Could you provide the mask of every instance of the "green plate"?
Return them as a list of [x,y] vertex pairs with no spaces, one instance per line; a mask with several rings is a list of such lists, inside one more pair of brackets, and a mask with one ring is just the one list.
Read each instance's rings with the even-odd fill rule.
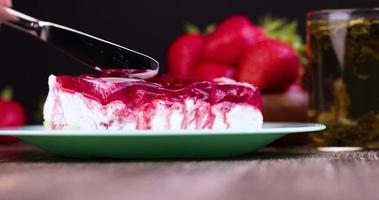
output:
[[6,130],[0,130],[0,135],[13,135],[45,150],[62,156],[88,158],[94,157],[113,158],[143,159],[150,158],[208,158],[227,157],[239,155],[250,152],[256,149],[264,146],[285,135],[292,133],[303,133],[324,130],[325,126],[321,124],[305,123],[265,123],[262,129],[246,130],[167,130],[160,131],[142,130],[131,131],[127,132],[123,131],[84,131],[66,130],[62,131],[56,130],[44,130],[42,126],[31,126],[20,129]]

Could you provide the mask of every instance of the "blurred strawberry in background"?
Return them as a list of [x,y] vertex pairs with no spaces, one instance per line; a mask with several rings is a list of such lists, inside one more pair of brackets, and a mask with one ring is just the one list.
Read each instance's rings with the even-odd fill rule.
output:
[[[26,116],[25,111],[23,107],[18,101],[12,100],[12,96],[13,92],[11,88],[7,87],[2,91],[0,99],[0,128],[5,127],[17,127],[24,126],[26,123]],[[15,137],[9,136],[0,136],[0,142],[7,143],[11,143],[19,140]]]
[[[263,111],[265,119],[272,119],[282,121],[302,121],[306,120],[306,116],[307,98],[306,93],[301,87],[301,79],[303,71],[303,65],[306,64],[305,51],[305,46],[300,35],[297,32],[297,21],[290,22],[285,19],[275,19],[269,16],[265,17],[256,25],[246,17],[242,16],[231,16],[217,24],[212,31],[208,31],[203,34],[193,25],[192,30],[178,37],[169,47],[167,64],[169,74],[177,78],[191,79],[212,81],[214,78],[223,77],[231,78],[241,82],[247,82],[259,87],[262,92],[264,100]],[[291,115],[280,113],[290,107],[299,109],[292,109],[297,114],[292,117]],[[297,90],[291,90],[295,87],[300,88]],[[268,108],[274,105],[275,109]]]
[[186,25],[185,30],[186,33],[178,38],[173,42],[169,48],[167,58],[168,65],[168,69],[171,75],[178,78],[190,79],[193,67],[198,61],[200,53],[203,43],[203,37],[198,29],[194,25],[188,24],[190,25]]
[[263,30],[259,27],[253,24],[248,18],[241,16],[233,16],[228,18],[215,27],[215,31],[206,36],[203,48],[201,54],[203,60],[216,63],[234,65],[238,65],[240,59],[246,49],[251,46],[264,39],[265,37]]
[[207,62],[203,62],[198,64],[196,64],[193,68],[193,72],[192,70],[191,76],[193,79],[202,80],[213,81],[215,78],[224,77],[235,79],[235,69],[233,66],[229,65],[214,63]]
[[247,50],[242,58],[238,69],[237,78],[239,81],[252,83],[258,87],[264,92],[283,92],[298,79],[299,71],[301,65],[297,54],[293,48],[288,44],[276,39],[267,39],[258,43]]

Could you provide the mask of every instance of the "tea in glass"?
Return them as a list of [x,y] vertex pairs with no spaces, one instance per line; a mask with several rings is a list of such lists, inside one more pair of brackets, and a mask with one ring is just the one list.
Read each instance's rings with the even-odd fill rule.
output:
[[324,133],[313,137],[314,143],[319,146],[359,146],[367,148],[379,148],[379,9],[347,9],[345,10],[329,10],[317,11],[308,13],[307,20],[307,52],[309,60],[309,65],[307,71],[307,76],[309,80],[310,102],[308,115],[311,120],[327,124],[328,129]]

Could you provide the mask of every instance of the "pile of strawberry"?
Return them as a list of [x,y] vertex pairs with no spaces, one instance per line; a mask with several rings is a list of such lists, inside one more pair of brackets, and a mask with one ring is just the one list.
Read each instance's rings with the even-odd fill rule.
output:
[[247,17],[241,16],[232,16],[218,24],[212,32],[205,34],[201,34],[197,32],[186,33],[175,40],[169,47],[167,61],[169,73],[173,76],[179,78],[203,80],[212,80],[218,77],[226,77],[234,79],[238,81],[251,83],[257,86],[264,92],[280,92],[285,90],[299,79],[302,64],[299,54],[299,37],[293,34],[297,24],[291,23],[287,24],[283,21],[268,20],[261,26],[253,24]]

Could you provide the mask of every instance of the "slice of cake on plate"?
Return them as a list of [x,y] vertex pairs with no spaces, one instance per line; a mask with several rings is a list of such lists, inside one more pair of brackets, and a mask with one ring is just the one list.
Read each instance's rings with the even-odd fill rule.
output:
[[98,130],[125,130],[148,129],[156,130],[169,129],[247,129],[261,128],[263,121],[261,110],[261,98],[259,90],[255,87],[246,83],[239,83],[229,79],[217,79],[213,82],[203,81],[188,81],[178,80],[167,77],[157,77],[147,80],[105,77],[97,77],[86,75],[76,77],[70,76],[58,76],[50,75],[49,80],[49,93],[44,108],[45,128],[57,130],[63,129]]

